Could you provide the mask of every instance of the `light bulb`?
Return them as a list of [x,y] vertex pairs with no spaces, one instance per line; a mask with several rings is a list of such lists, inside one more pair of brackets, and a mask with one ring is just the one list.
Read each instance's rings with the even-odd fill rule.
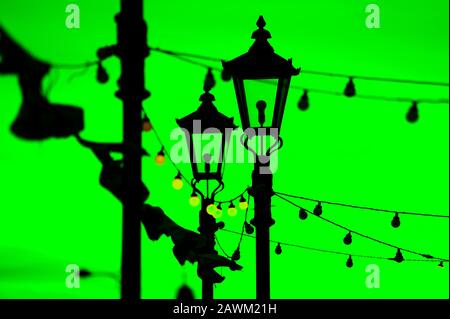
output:
[[261,127],[263,127],[266,120],[265,111],[267,107],[267,103],[263,100],[259,100],[256,104],[256,107],[258,111],[258,123],[259,123]]
[[322,207],[321,202],[318,202],[315,208],[314,209],[313,213],[318,216],[320,216],[321,215],[323,211],[322,212]]
[[300,110],[305,111],[309,108],[309,104],[308,91],[306,90],[304,90],[303,94],[300,99],[297,106]]
[[142,130],[145,132],[149,132],[153,128],[149,119],[146,114],[144,118],[142,121]]
[[400,220],[399,215],[397,212],[393,218],[391,223],[392,227],[397,228],[400,226]]
[[252,225],[245,221],[244,224],[245,232],[250,235],[254,233],[254,227]]
[[214,216],[216,214],[217,208],[213,203],[212,203],[208,205],[206,209],[206,212],[210,215]]
[[195,207],[199,206],[200,202],[200,199],[195,192],[193,192],[189,200],[190,205],[193,207]]
[[237,248],[232,255],[231,259],[234,261],[238,261],[240,258],[240,252],[239,248]]
[[343,241],[345,245],[350,245],[352,242],[352,237],[351,232],[348,232]]
[[156,157],[155,158],[155,162],[159,165],[163,165],[165,162],[165,155],[163,147],[158,153]]
[[80,269],[79,274],[80,277],[82,278],[91,277],[93,275],[91,271],[87,269]]
[[413,103],[408,112],[406,116],[407,121],[411,123],[414,123],[418,121],[419,115],[418,110],[418,106],[416,101],[413,101]]
[[204,86],[203,88],[205,92],[209,92],[215,85],[216,83],[213,75],[212,70],[211,68],[208,68],[208,71],[206,77],[205,76]]
[[352,257],[350,254],[346,262],[346,266],[349,268],[352,268],[353,266],[353,262]]
[[400,248],[399,247],[396,253],[396,256],[392,259],[395,261],[399,263],[403,262],[404,260],[404,258],[401,252]]
[[280,243],[278,243],[275,249],[275,253],[278,255],[280,255],[282,253],[282,249]]
[[348,83],[347,83],[344,91],[344,95],[347,97],[352,97],[356,95],[356,91],[354,82],[352,77],[350,77]]
[[106,70],[100,62],[98,65],[97,71],[97,75],[96,75],[98,83],[104,84],[108,82],[109,78],[109,76]]
[[239,204],[239,208],[242,210],[246,210],[248,207],[248,203],[245,199],[243,195],[241,195]]
[[304,208],[300,208],[299,214],[299,218],[302,220],[305,220],[308,216],[307,212]]
[[173,188],[176,190],[181,190],[183,186],[183,183],[182,179],[181,174],[179,171],[178,173],[175,177],[172,183]]
[[229,216],[233,217],[237,215],[237,209],[236,209],[234,204],[233,203],[232,201],[229,206],[228,211],[227,211]]
[[219,204],[216,208],[216,212],[214,213],[213,217],[217,219],[217,218],[221,218],[223,215],[223,213],[222,208],[220,202]]

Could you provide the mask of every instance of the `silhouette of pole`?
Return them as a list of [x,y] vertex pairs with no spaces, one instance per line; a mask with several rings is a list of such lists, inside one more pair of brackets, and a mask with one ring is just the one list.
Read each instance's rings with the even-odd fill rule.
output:
[[123,103],[123,141],[125,145],[123,188],[124,193],[123,206],[122,245],[121,288],[121,298],[127,300],[135,300],[140,298],[141,282],[141,228],[140,213],[143,208],[143,203],[141,191],[141,184],[142,166],[141,155],[136,150],[141,150],[142,138],[142,126],[141,117],[142,103],[150,94],[145,90],[144,77],[144,62],[149,52],[147,45],[147,33],[146,24],[143,18],[143,0],[121,0],[121,11],[116,17],[118,29],[117,55],[121,62],[121,75],[118,83],[119,89],[116,95]]
[[[215,244],[215,232],[217,228],[215,220],[213,216],[207,213],[207,209],[208,205],[213,203],[209,198],[203,198],[201,204],[201,210],[199,214],[199,232],[207,237],[208,241],[208,245],[207,250],[213,252]],[[205,278],[202,281],[202,300],[213,300],[213,287],[214,283],[210,280]]]
[[252,174],[252,186],[249,193],[254,197],[255,213],[254,217],[250,223],[256,228],[256,299],[266,301],[270,299],[270,228],[274,223],[271,214],[271,198],[273,195],[272,184],[273,186],[273,176],[269,167],[269,162],[265,163],[261,163],[261,159],[258,155],[256,159],[254,170]]

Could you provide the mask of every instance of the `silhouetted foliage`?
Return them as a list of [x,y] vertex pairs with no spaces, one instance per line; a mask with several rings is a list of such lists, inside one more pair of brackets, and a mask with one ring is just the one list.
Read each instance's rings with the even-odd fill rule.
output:
[[[103,165],[100,176],[100,184],[114,195],[118,199],[122,202],[124,197],[125,190],[123,186],[124,175],[123,172],[123,160],[114,160],[111,155],[112,152],[123,153],[127,150],[123,143],[102,143],[90,142],[83,139],[78,135],[76,135],[77,140],[84,146],[91,149],[97,158]],[[142,203],[148,198],[150,193],[142,181],[141,183],[140,190]],[[143,156],[148,156],[149,154],[142,148],[139,153]],[[138,150],[129,150],[133,152]],[[135,191],[139,193],[139,190]]]
[[77,107],[50,103],[42,94],[42,83],[43,79],[48,73],[50,69],[50,65],[34,58],[20,46],[0,27],[0,74],[14,74],[18,75],[20,88],[22,93],[22,102],[20,110],[17,117],[11,127],[11,131],[19,138],[30,140],[41,140],[53,137],[65,137],[81,132],[84,127],[83,110]]
[[198,262],[198,267],[197,274],[201,279],[210,281],[214,283],[221,283],[225,278],[216,272],[213,268],[220,267],[227,267],[233,271],[242,269],[242,267],[231,260],[219,255],[215,250],[211,250],[209,243],[209,239],[205,236],[186,229],[178,225],[174,222],[165,214],[161,208],[148,205],[144,205],[144,208],[141,219],[148,236],[152,240],[157,240],[163,235],[170,236],[174,244],[173,252],[179,263],[183,266],[187,261],[191,263]]

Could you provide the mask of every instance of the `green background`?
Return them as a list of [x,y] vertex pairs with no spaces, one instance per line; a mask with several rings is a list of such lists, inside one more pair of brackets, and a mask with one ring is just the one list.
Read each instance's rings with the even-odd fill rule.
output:
[[[258,15],[263,14],[273,38],[270,42],[281,56],[293,58],[294,66],[310,70],[448,82],[448,1],[375,1],[381,8],[381,29],[367,29],[365,8],[370,1],[231,1],[174,1],[145,1],[145,15],[149,29],[149,45],[229,59],[247,51]],[[97,183],[101,166],[90,151],[78,145],[74,138],[28,143],[13,136],[9,128],[19,109],[21,98],[16,76],[1,76],[0,81],[1,108],[0,125],[0,298],[119,298],[119,287],[116,281],[101,276],[82,280],[80,289],[65,288],[65,265],[74,263],[94,271],[119,273],[121,250],[121,207],[117,200]],[[286,144],[279,154],[279,167],[274,179],[275,190],[326,200],[400,210],[449,214],[448,105],[420,104],[420,121],[411,125],[404,118],[411,103],[392,103],[310,93],[311,108],[305,113],[295,107],[302,91],[290,90],[281,134]],[[355,258],[352,270],[345,267],[346,257],[283,247],[283,254],[271,256],[272,298],[449,298],[449,270],[436,267],[437,263],[405,263]],[[119,11],[119,1],[1,0],[0,5],[0,22],[15,39],[39,58],[55,63],[80,63],[95,59],[96,48],[116,42],[115,14]],[[105,63],[112,80],[102,87],[95,81],[95,68],[70,80],[73,70],[54,70],[45,81],[56,80],[49,97],[51,101],[81,106],[85,113],[84,138],[99,141],[120,141],[122,133],[122,105],[114,96],[120,71],[118,59],[113,58]],[[205,70],[154,51],[146,62],[147,87],[153,94],[144,107],[168,148],[171,144],[169,134],[176,127],[175,120],[198,108]],[[393,229],[390,224],[393,215],[324,206],[324,217],[399,246],[448,258],[449,220],[401,215],[401,228]],[[296,209],[274,198],[273,214],[277,222],[271,230],[271,239],[320,248],[371,255],[394,256],[396,250],[355,236],[350,247],[341,242],[346,232],[312,217],[300,222]],[[200,282],[196,276],[196,265],[179,266],[171,251],[172,243],[167,237],[152,243],[144,235],[142,240],[143,298],[172,298],[185,279],[200,297]],[[179,224],[193,230],[198,226],[198,211],[187,204],[191,189],[173,190],[171,184],[176,172],[168,162],[162,167],[155,164],[153,158],[160,148],[153,133],[144,134],[144,146],[153,156],[144,160],[144,179],[151,192],[149,203],[160,206]],[[244,238],[241,249],[243,272],[222,271],[227,279],[215,289],[216,298],[255,298],[254,239]],[[448,88],[361,81],[355,80],[358,93],[413,98],[448,98]],[[225,173],[225,189],[218,199],[234,197],[250,184],[251,165],[229,164]],[[213,91],[220,111],[239,120],[232,82],[222,82],[217,74],[217,85]],[[347,80],[302,74],[293,80],[294,85],[342,91]],[[81,29],[67,30],[65,8],[68,3],[77,3],[81,10]],[[365,288],[366,266],[373,263],[380,265],[380,289]],[[220,232],[218,236],[225,250],[231,255],[239,239],[236,235]],[[227,229],[240,230],[244,218],[241,211],[235,218],[223,217]],[[190,166],[185,164],[179,167],[186,175],[190,175]],[[416,258],[405,253],[405,258]]]

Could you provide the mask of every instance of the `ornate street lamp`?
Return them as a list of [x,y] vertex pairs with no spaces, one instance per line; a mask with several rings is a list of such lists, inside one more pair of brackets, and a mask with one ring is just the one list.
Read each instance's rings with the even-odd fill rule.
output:
[[[255,207],[255,217],[251,222],[256,228],[256,296],[259,300],[270,300],[270,238],[269,229],[274,223],[271,214],[271,198],[273,194],[272,186],[273,178],[270,168],[270,154],[282,147],[282,141],[279,135],[288,93],[291,77],[299,74],[300,70],[293,67],[291,59],[287,60],[276,54],[267,39],[271,38],[270,32],[263,28],[267,25],[261,15],[257,22],[258,29],[252,35],[254,42],[248,52],[228,62],[223,61],[224,71],[232,76],[244,134],[240,140],[246,148],[255,154],[255,166],[252,176],[252,186],[249,193],[254,197]],[[258,153],[247,145],[250,139],[256,136],[262,141],[267,135],[275,138],[275,143],[266,150],[263,142]],[[274,86],[277,92],[271,92],[269,84]]]
[[[210,92],[214,85],[214,79],[211,70],[208,70],[204,86],[204,92],[200,97],[201,105],[197,110],[181,119],[176,120],[177,124],[184,130],[189,153],[193,176],[192,184],[194,191],[191,199],[196,197],[198,193],[201,197],[201,208],[199,216],[199,232],[207,237],[209,241],[208,248],[212,254],[216,253],[214,249],[215,242],[214,235],[216,231],[224,226],[223,222],[216,223],[216,208],[214,205],[214,196],[223,189],[222,174],[223,176],[223,164],[231,133],[236,127],[233,122],[233,118],[228,117],[219,112],[213,103],[215,99]],[[202,279],[202,299],[207,300],[213,300],[213,287],[214,281]],[[196,186],[201,181],[206,181],[206,194],[203,194]],[[216,180],[218,185],[210,195],[209,188],[209,181]],[[199,271],[207,266],[199,264]],[[205,140],[208,144],[204,145]]]
[[[190,161],[194,178],[196,181],[207,180],[215,180],[220,183],[222,181],[223,163],[224,155],[229,143],[231,131],[236,128],[233,122],[233,118],[228,117],[219,112],[213,103],[215,99],[213,95],[209,93],[214,85],[214,80],[212,76],[211,70],[209,70],[205,80],[204,92],[200,97],[201,105],[197,110],[181,119],[176,120],[178,125],[183,129],[186,135],[190,157]],[[209,145],[202,145],[206,141]]]
[[[223,61],[223,66],[225,71],[232,76],[243,129],[263,127],[270,128],[275,128],[280,130],[290,83],[291,77],[300,74],[300,69],[293,68],[292,59],[287,60],[276,54],[273,48],[268,41],[271,37],[270,32],[264,29],[266,23],[261,15],[257,22],[258,30],[252,33],[252,37],[255,41],[248,52],[228,62]],[[270,91],[270,83],[276,88],[276,92]],[[262,91],[258,89],[262,84],[267,84]]]

